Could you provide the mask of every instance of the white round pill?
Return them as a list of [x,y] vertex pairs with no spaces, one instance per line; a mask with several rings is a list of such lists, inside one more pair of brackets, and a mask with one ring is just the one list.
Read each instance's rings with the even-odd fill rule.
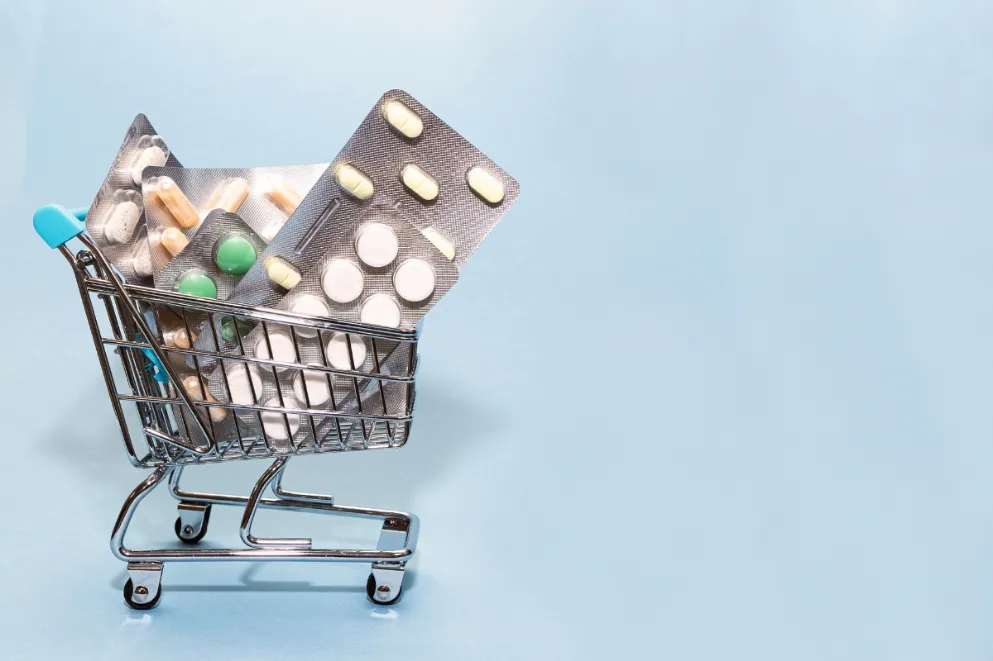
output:
[[373,294],[363,304],[360,311],[360,321],[367,324],[383,326],[394,328],[399,327],[401,312],[399,305],[393,297],[385,294]]
[[[367,354],[366,344],[363,338],[355,335],[347,335],[343,333],[335,333],[327,344],[326,353],[329,364],[336,369],[347,370],[361,370],[365,362]],[[349,344],[351,348],[351,356],[349,356]]]
[[[330,390],[326,373],[314,371],[306,371],[304,372],[298,372],[294,378],[293,385],[294,394],[299,401],[305,403],[309,400],[311,407],[318,406],[327,402],[330,398]],[[306,394],[304,391],[304,380],[306,380]]]
[[[294,343],[289,331],[281,329],[272,329],[268,334],[269,341],[267,346],[265,333],[261,335],[256,342],[254,356],[261,359],[271,359],[276,361],[292,363],[296,361],[296,353]],[[281,371],[289,368],[278,366],[274,369]],[[270,356],[268,345],[272,346],[272,356]]]
[[233,403],[246,406],[254,405],[257,397],[262,395],[262,381],[261,376],[256,366],[242,363],[228,365],[225,372],[230,393],[230,398]]
[[412,303],[417,303],[425,300],[431,296],[435,288],[435,273],[430,264],[423,260],[415,258],[411,258],[404,261],[394,272],[393,280],[394,288],[403,299]]
[[388,265],[396,258],[399,246],[396,234],[388,225],[373,222],[363,227],[356,238],[355,243],[355,250],[361,260],[370,267],[379,268]]
[[337,259],[330,262],[326,267],[322,277],[322,287],[328,298],[337,303],[348,303],[353,301],[361,294],[364,285],[362,271],[354,262],[344,259]]
[[[272,411],[265,411],[261,415],[264,431],[271,438],[277,440],[287,440],[287,423],[289,426],[289,435],[296,435],[300,425],[300,414],[285,414]],[[265,401],[262,406],[280,408],[301,408],[299,403],[292,398],[284,396],[282,405],[278,396]]]
[[[289,305],[289,310],[296,313],[320,317],[330,317],[330,311],[325,302],[318,296],[311,294],[304,294],[295,298]],[[319,331],[315,328],[296,326],[294,328],[297,334],[303,337],[316,337]]]

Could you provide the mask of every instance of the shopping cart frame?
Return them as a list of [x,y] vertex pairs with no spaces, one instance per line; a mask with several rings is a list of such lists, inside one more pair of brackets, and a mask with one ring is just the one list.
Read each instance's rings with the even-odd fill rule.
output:
[[[110,542],[112,553],[127,564],[129,579],[123,590],[127,605],[141,611],[155,607],[161,596],[164,563],[211,561],[320,561],[371,563],[371,572],[365,589],[374,604],[391,605],[400,599],[406,566],[415,553],[419,529],[418,517],[405,512],[337,505],[331,495],[296,492],[283,487],[283,477],[290,459],[296,455],[400,447],[407,441],[413,416],[418,332],[394,330],[196,297],[123,283],[85,231],[86,209],[70,210],[51,204],[35,212],[34,228],[50,247],[58,249],[72,267],[112,406],[119,424],[129,461],[136,467],[153,469],[127,497],[113,527]],[[324,333],[338,332],[361,337],[375,349],[383,341],[404,358],[401,370],[385,371],[377,354],[372,373],[341,369],[301,361],[298,347],[296,362],[263,359],[180,346],[167,346],[160,331],[145,316],[165,308],[182,311],[188,337],[194,337],[187,316],[193,312],[205,316],[217,341],[216,316],[229,315],[237,323],[244,319],[263,327],[268,339],[269,325],[292,329],[316,332],[321,343]],[[184,388],[174,361],[177,356],[190,361],[207,360],[253,364],[257,367],[324,373],[331,391],[330,409],[315,409],[304,387],[306,408],[288,407],[280,394],[280,406],[242,405],[203,396],[207,389],[200,374],[200,397]],[[383,523],[375,549],[315,549],[310,538],[265,538],[252,535],[252,523],[259,508],[381,519]],[[124,542],[130,522],[143,499],[163,482],[179,504],[175,532],[190,548],[131,549]],[[185,466],[253,458],[273,460],[247,496],[190,491],[179,486]],[[194,546],[206,533],[212,505],[243,508],[239,529],[242,548],[199,548]],[[218,410],[227,410],[234,421],[238,442],[223,447],[211,421]],[[353,382],[356,396],[348,411],[336,405],[332,378]],[[382,397],[382,411],[363,411],[359,382],[377,386]],[[266,431],[262,415],[283,416],[288,439],[280,445]],[[252,437],[247,451],[238,416],[258,416],[261,439]],[[289,420],[307,420],[314,434],[309,445],[295,443]],[[384,383],[406,393],[400,413],[388,412]],[[125,414],[125,403],[133,403],[144,426],[137,440]],[[118,355],[130,392],[120,392],[109,353]],[[104,313],[114,336],[106,337],[98,320]],[[74,253],[67,245],[75,238],[83,247]],[[329,430],[325,439],[317,432],[320,425]],[[169,418],[169,409],[183,412]],[[262,497],[267,488],[272,497]]]

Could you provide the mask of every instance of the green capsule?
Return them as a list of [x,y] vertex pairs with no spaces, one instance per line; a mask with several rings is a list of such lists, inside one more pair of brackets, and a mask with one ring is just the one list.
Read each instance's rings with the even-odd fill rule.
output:
[[177,283],[177,290],[179,293],[206,298],[217,298],[217,287],[213,280],[201,271],[197,270],[190,270],[183,274],[179,279]]
[[214,260],[219,269],[226,273],[234,275],[243,275],[250,269],[257,259],[257,253],[255,247],[249,239],[241,233],[233,233],[219,239],[216,245],[214,253]]

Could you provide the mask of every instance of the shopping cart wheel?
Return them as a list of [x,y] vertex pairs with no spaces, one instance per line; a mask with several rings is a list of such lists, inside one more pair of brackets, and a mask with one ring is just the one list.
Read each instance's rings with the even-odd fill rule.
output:
[[366,588],[369,599],[375,604],[386,606],[394,604],[400,600],[402,593],[402,582],[404,574],[404,569],[383,569],[374,566],[368,578]]
[[176,521],[174,527],[175,533],[180,541],[189,544],[195,544],[202,540],[207,531],[211,509],[211,504],[204,505],[196,503],[181,502],[178,507],[179,516]]
[[123,589],[124,598],[129,607],[138,610],[150,610],[156,606],[161,596],[161,585],[162,563],[128,563],[129,578]]

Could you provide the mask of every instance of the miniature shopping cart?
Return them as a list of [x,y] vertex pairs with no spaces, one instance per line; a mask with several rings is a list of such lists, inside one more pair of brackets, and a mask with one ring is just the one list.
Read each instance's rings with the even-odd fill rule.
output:
[[[132,609],[153,609],[161,595],[161,575],[166,562],[217,561],[327,561],[372,563],[366,591],[373,602],[388,606],[400,598],[405,568],[415,551],[419,520],[408,513],[337,505],[331,496],[290,491],[281,484],[288,460],[293,456],[402,446],[409,436],[414,404],[414,378],[418,334],[197,297],[123,283],[84,231],[85,210],[70,211],[55,204],[39,209],[34,216],[34,228],[50,247],[59,249],[73,269],[111,403],[130,462],[137,467],[154,469],[126,498],[111,534],[111,552],[127,564],[129,577],[123,596]],[[313,512],[384,520],[376,549],[316,549],[309,538],[261,538],[252,534],[252,521],[259,508]],[[235,404],[229,391],[212,394],[202,373],[229,364],[254,365],[254,369],[325,376],[331,400],[322,408],[304,402],[288,402],[280,395],[277,405]],[[240,340],[244,328],[268,335],[273,328],[288,329],[297,348],[301,337],[317,337],[322,346],[333,333],[347,333],[346,346],[351,347],[352,337],[362,338],[372,353],[372,371],[330,367],[323,355],[319,361],[301,361],[299,348],[294,362],[249,357]],[[129,523],[140,502],[161,483],[168,483],[170,493],[179,501],[175,532],[191,548],[131,549],[123,543]],[[180,488],[180,477],[185,466],[260,457],[272,461],[248,496],[193,492]],[[240,533],[244,548],[196,548],[206,533],[212,505],[242,506]],[[163,314],[182,321],[185,340],[168,340],[161,329]],[[209,350],[192,341],[198,330],[213,339]],[[66,245],[75,238],[83,247],[75,253]],[[188,388],[191,374],[200,387]],[[273,429],[273,419],[286,426]],[[272,497],[262,497],[268,486]]]

